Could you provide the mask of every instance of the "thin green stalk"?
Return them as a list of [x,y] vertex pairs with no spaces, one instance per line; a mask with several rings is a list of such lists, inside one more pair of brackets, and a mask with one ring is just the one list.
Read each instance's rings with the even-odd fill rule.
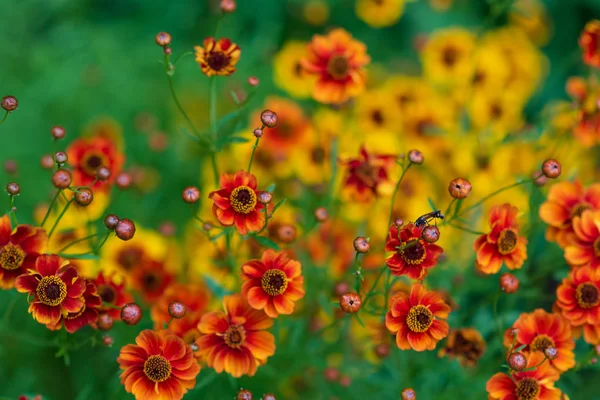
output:
[[499,339],[502,340],[503,337],[502,328],[498,315],[498,305],[500,294],[501,293],[497,292],[494,299],[493,306],[493,313],[494,319],[498,334]]
[[55,222],[48,235],[48,238],[50,238],[57,227],[60,221],[70,206],[73,201],[73,199],[70,199],[65,206],[63,210]]
[[110,235],[112,232],[113,231],[108,231],[110,232],[107,232],[102,242],[94,249],[94,252],[96,255],[103,246],[106,242],[110,236]]
[[468,228],[456,225],[452,223],[449,223],[448,225],[453,228],[467,232],[472,234],[479,235],[486,234],[483,232],[476,231]]
[[247,171],[250,173],[253,160],[256,149],[258,147],[260,138],[258,136],[252,149],[251,156],[249,162]]
[[1,121],[0,119],[0,124],[3,124],[7,117],[9,113],[9,111],[6,111],[6,112],[3,118],[2,119]]
[[[214,76],[210,78],[210,126],[212,145],[216,144],[217,136],[217,102],[216,95],[217,97],[216,77]],[[219,176],[217,164],[216,159],[215,149],[211,147],[211,160],[213,168],[214,180],[215,186],[219,187]]]
[[56,202],[58,197],[62,191],[63,190],[57,189],[57,191],[49,206],[45,216],[40,226],[43,227],[49,216]]
[[388,223],[388,227],[390,226],[392,221],[393,215],[393,209],[396,197],[400,187],[402,181],[405,175],[408,170],[412,165],[412,164],[413,163],[409,162],[405,169],[403,165],[403,168],[402,173],[395,187],[392,197],[390,207],[389,218]]
[[11,195],[8,197],[10,198],[9,203],[9,212],[10,216],[14,221],[15,226],[19,225],[18,224],[18,220],[15,212],[14,205],[14,197],[15,196]]
[[362,305],[362,308],[366,307],[366,305],[368,301],[372,296],[372,294],[385,270],[388,269],[386,265],[380,269],[380,271],[378,275],[377,275],[376,279],[366,295]]
[[94,237],[102,235],[99,233],[97,233],[75,240],[58,251],[58,253],[62,253],[67,249],[78,243],[88,240]]

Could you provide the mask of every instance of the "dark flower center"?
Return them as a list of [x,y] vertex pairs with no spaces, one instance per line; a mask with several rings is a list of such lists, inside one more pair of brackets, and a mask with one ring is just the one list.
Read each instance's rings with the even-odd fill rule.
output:
[[91,177],[95,177],[97,169],[102,166],[106,165],[108,161],[104,155],[96,152],[92,151],[85,154],[80,165],[86,174]]
[[500,104],[497,103],[493,103],[490,107],[490,114],[493,120],[497,120],[501,118],[503,114],[503,109]]
[[294,66],[294,73],[297,77],[301,77],[302,75],[304,70],[300,62],[297,62]]
[[584,203],[580,203],[578,204],[572,208],[571,213],[571,218],[573,218],[577,216],[580,217],[584,211],[589,210],[592,208],[588,205]]
[[350,67],[348,59],[343,56],[339,55],[337,56],[333,56],[329,61],[327,67],[327,72],[335,79],[341,79],[345,78],[348,74],[349,68]]
[[216,71],[219,71],[223,69],[229,65],[229,57],[224,54],[225,53],[219,52],[211,52],[207,59],[207,63],[211,68],[212,69]]
[[322,164],[325,160],[325,158],[326,154],[324,149],[320,147],[316,147],[312,149],[311,154],[311,160],[316,164]]
[[136,266],[140,264],[144,252],[142,248],[136,247],[129,247],[120,251],[120,252],[117,258],[117,262],[126,270],[129,270]]
[[160,355],[152,355],[145,361],[143,370],[146,376],[152,381],[156,383],[163,382],[167,380],[171,375],[172,367],[169,361],[164,357]]
[[531,350],[534,351],[538,351],[545,352],[546,349],[550,347],[555,347],[555,344],[553,340],[549,337],[545,335],[538,335],[532,342],[530,346]]
[[576,289],[576,297],[578,305],[583,308],[592,308],[598,305],[600,302],[599,290],[594,284],[590,283],[583,283],[578,285]]
[[510,229],[506,229],[501,231],[497,244],[498,250],[500,254],[505,255],[512,253],[516,247],[518,240],[517,234],[514,230]]
[[57,306],[61,304],[67,295],[67,286],[61,279],[56,276],[52,275],[53,276],[47,276],[42,278],[38,285],[36,289],[36,293],[40,301],[44,304],[51,306]]
[[231,325],[227,330],[224,335],[224,340],[226,345],[232,348],[241,348],[245,341],[246,337],[246,333],[244,327],[240,325]]
[[433,321],[433,315],[431,311],[426,307],[422,305],[416,305],[411,308],[407,316],[407,324],[409,328],[412,332],[424,332],[428,330],[431,325]]
[[515,392],[518,400],[532,400],[537,399],[540,392],[540,387],[536,379],[530,378],[524,378],[518,382]]
[[268,294],[272,296],[280,295],[286,291],[288,284],[287,277],[284,272],[278,269],[268,269],[263,275],[261,279],[262,289]]
[[409,264],[414,265],[419,264],[423,262],[426,256],[426,249],[423,243],[420,239],[413,238],[406,242],[401,245],[398,252],[404,261]]
[[230,201],[231,205],[235,212],[245,214],[247,214],[254,210],[257,203],[257,199],[255,191],[250,188],[246,186],[239,186],[232,191],[230,197]]
[[449,46],[444,49],[444,50],[442,54],[442,60],[445,65],[450,68],[454,66],[457,60],[458,60],[459,54],[458,50],[455,47]]
[[356,168],[355,173],[356,175],[362,183],[371,188],[375,187],[377,180],[377,169],[367,162],[363,162]]
[[159,287],[160,283],[160,280],[158,276],[152,272],[148,273],[142,277],[142,284],[145,289],[150,291],[155,289]]
[[112,286],[108,285],[100,285],[98,288],[98,292],[101,298],[104,303],[113,303],[115,300],[117,295],[116,291]]
[[470,339],[466,337],[459,331],[457,331],[454,338],[454,342],[445,349],[449,353],[457,356],[464,357],[468,365],[474,365],[481,356],[484,350],[481,342],[476,340]]
[[9,243],[0,250],[0,266],[7,270],[15,270],[19,268],[23,263],[26,255],[24,251],[18,246],[13,245]]
[[375,125],[380,126],[382,126],[384,123],[385,122],[383,114],[381,111],[382,110],[373,110],[371,113],[371,119]]

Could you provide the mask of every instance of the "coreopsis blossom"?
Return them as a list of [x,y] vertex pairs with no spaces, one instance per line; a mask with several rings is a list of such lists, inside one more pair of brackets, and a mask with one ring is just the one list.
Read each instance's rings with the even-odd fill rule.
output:
[[200,66],[203,73],[209,77],[215,75],[228,76],[235,72],[235,66],[240,59],[241,51],[239,47],[228,38],[222,38],[217,41],[213,37],[208,37],[203,42],[203,47],[195,46],[195,53],[196,61]]
[[47,236],[45,230],[41,228],[35,228],[30,225],[18,225],[13,232],[9,215],[5,215],[0,218],[0,287],[5,289],[13,287],[16,278],[20,275],[27,273],[28,270],[34,269],[35,259],[45,250],[47,243]]
[[249,232],[255,232],[260,230],[263,226],[265,221],[265,217],[262,212],[264,205],[257,201],[257,181],[254,175],[243,171],[239,171],[233,175],[227,174],[222,174],[220,180],[220,189],[209,194],[209,198],[214,202],[212,209],[215,216],[222,225],[226,226],[230,226],[234,225],[240,234],[245,235]]
[[[119,148],[116,140],[99,134],[94,136],[79,138],[72,142],[66,150],[68,157],[68,164],[73,167],[72,174],[72,184],[75,186],[88,186],[94,189],[108,189],[116,177],[122,170],[125,161],[125,157],[123,153]],[[97,170],[101,167],[107,167],[110,171],[110,176],[105,180],[97,180]]]
[[[523,400],[527,399],[536,400],[559,400],[561,393],[559,389],[555,388],[554,384],[559,378],[561,374],[547,362],[544,362],[533,370],[513,373],[511,378],[505,373],[497,373],[490,378],[486,385],[486,390],[492,399],[503,400]],[[527,367],[532,367],[538,365],[544,359],[544,355],[539,352],[534,352],[528,357]]]
[[378,28],[394,25],[400,18],[404,12],[405,0],[358,0],[355,5],[355,9],[357,16],[371,27]]
[[366,46],[362,43],[353,39],[349,33],[342,29],[333,29],[327,36],[315,35],[307,47],[307,55],[301,62],[306,71],[317,76],[317,80],[313,88],[313,98],[322,103],[341,103],[359,94],[364,90],[366,78],[364,67],[371,61],[366,52]]
[[473,69],[473,59],[476,38],[474,34],[463,28],[449,28],[434,32],[428,39],[422,51],[421,57],[425,76],[433,84],[445,86],[457,86],[468,83],[471,78]]
[[[547,361],[561,373],[575,366],[575,357],[574,352],[575,344],[568,321],[563,318],[560,314],[549,313],[541,309],[537,309],[530,313],[522,313],[512,326],[513,330],[516,330],[516,340],[514,345],[517,349],[523,345],[527,346],[520,351],[527,352],[538,352],[545,355],[545,350],[550,347],[554,347],[557,351],[557,357]],[[505,346],[509,348],[512,346],[514,337],[508,329],[505,335],[504,342]]]
[[594,211],[586,210],[579,216],[575,217],[572,222],[574,233],[570,242],[565,248],[565,259],[572,265],[577,267],[587,265],[594,269],[600,269],[600,209]]
[[15,280],[15,288],[21,293],[28,293],[30,300],[29,310],[35,320],[43,324],[57,324],[62,316],[80,311],[85,303],[82,296],[86,288],[86,283],[84,279],[78,276],[77,270],[66,261],[62,261],[58,255],[40,255],[35,262],[35,269],[30,269],[27,274],[21,275]]
[[[303,67],[301,61],[305,54],[306,48],[306,43],[292,40],[286,42],[278,53],[274,57],[273,65],[274,81],[277,86],[296,98],[305,98],[310,97],[315,80],[315,76],[308,73]],[[286,120],[282,118],[282,122]]]
[[274,335],[264,330],[272,326],[273,322],[263,311],[253,309],[240,294],[223,297],[224,312],[219,311],[205,314],[198,326],[201,335],[196,341],[198,351],[207,362],[208,366],[215,369],[218,373],[225,371],[235,377],[246,375],[253,376],[256,372],[258,365],[264,364],[269,356],[273,355],[275,351]]
[[447,356],[451,358],[455,358],[464,366],[470,367],[475,366],[485,351],[486,347],[486,343],[480,332],[473,328],[462,328],[458,329],[451,329],[446,344],[439,352],[439,356]]
[[186,345],[183,340],[167,331],[156,332],[149,330],[143,330],[136,339],[136,345],[130,344],[123,347],[117,360],[123,371],[120,376],[121,382],[124,386],[126,391],[133,394],[137,400],[180,400],[188,390],[195,386],[200,367],[193,355],[190,346]]
[[105,274],[101,271],[93,282],[97,288],[97,292],[101,299],[103,304],[98,308],[101,312],[109,314],[113,320],[120,320],[120,308],[126,304],[134,301],[133,296],[125,290],[125,281],[123,278],[118,284],[117,282],[115,274]]
[[382,194],[382,189],[387,185],[391,185],[389,174],[389,169],[393,166],[396,156],[389,155],[369,153],[363,145],[360,149],[359,158],[349,160],[345,162],[346,170],[346,176],[344,182],[344,188],[348,190],[355,201],[366,202]]
[[579,44],[583,52],[583,59],[584,63],[596,68],[600,68],[600,20],[592,20],[587,23],[579,39]]
[[517,219],[518,208],[506,203],[492,207],[489,213],[489,223],[491,228],[491,232],[482,235],[474,242],[474,249],[477,253],[476,266],[480,271],[486,274],[493,274],[499,271],[503,262],[510,269],[520,269],[527,257],[526,250],[527,239],[519,235],[519,227]]
[[586,342],[592,344],[600,344],[600,269],[594,269],[589,266],[584,266],[571,270],[568,277],[564,278],[557,290],[557,298],[556,305],[564,318],[568,320],[572,326],[577,327],[583,326],[583,335]]
[[388,237],[386,241],[385,250],[393,253],[387,258],[386,263],[393,275],[399,276],[406,275],[412,279],[422,280],[426,277],[429,269],[434,267],[438,262],[438,257],[443,253],[443,249],[439,246],[435,244],[426,242],[422,237],[423,227],[417,227],[412,222],[400,228],[393,224],[390,227]]
[[63,325],[68,333],[73,333],[85,326],[95,323],[98,319],[98,307],[102,305],[102,300],[98,294],[96,286],[91,280],[86,280],[86,288],[80,299],[84,301],[82,307],[76,312],[70,312],[65,315],[61,315],[61,317],[56,323],[46,324],[47,328],[51,330],[59,330]]
[[301,266],[298,261],[289,259],[285,253],[276,253],[268,248],[262,255],[261,260],[249,260],[242,267],[242,277],[244,281],[242,288],[242,293],[252,308],[259,310],[264,310],[269,317],[275,318],[280,314],[291,314],[295,306],[295,302],[304,297],[304,279],[302,275]]
[[574,234],[573,229],[573,218],[582,215],[583,211],[588,210],[600,210],[600,184],[593,184],[586,188],[578,181],[571,182],[563,181],[552,185],[549,190],[547,200],[540,206],[539,215],[542,221],[549,225],[546,234],[546,238],[550,241],[557,242],[562,248],[566,247],[570,240],[568,239]]
[[443,300],[439,292],[428,291],[419,283],[412,285],[410,293],[398,292],[393,299],[385,320],[386,326],[391,333],[396,335],[396,345],[403,350],[413,349],[417,351],[431,350],[435,349],[437,343],[448,335],[449,327],[447,322],[443,320],[447,318],[451,309]]

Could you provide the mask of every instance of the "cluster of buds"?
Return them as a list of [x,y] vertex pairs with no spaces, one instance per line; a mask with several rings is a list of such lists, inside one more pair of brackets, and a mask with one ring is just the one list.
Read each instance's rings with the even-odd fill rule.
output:
[[110,214],[105,217],[104,222],[105,226],[110,230],[114,230],[117,237],[123,241],[127,241],[133,238],[135,233],[136,229],[134,222],[127,218],[121,219],[115,214]]
[[278,123],[278,118],[277,114],[273,111],[267,109],[267,110],[262,111],[260,118],[261,118],[262,127],[254,129],[253,134],[258,139],[262,138],[264,131],[265,127],[274,128]]
[[[249,390],[241,388],[238,392],[235,398],[235,400],[253,400],[254,398],[252,392]],[[262,400],[277,400],[274,394],[270,393],[266,393],[259,399]]]
[[171,41],[171,35],[168,33],[164,32],[160,32],[156,35],[155,39],[156,43],[163,48],[165,54],[169,55],[172,51],[170,47]]
[[527,355],[521,351],[528,346],[522,345],[516,348],[515,347],[518,330],[514,328],[511,328],[510,333],[513,337],[513,342],[507,356],[506,361],[511,372],[533,371],[539,366],[547,360],[554,360],[558,355],[558,349],[553,346],[549,346],[544,349],[544,359],[538,364],[529,368],[527,367],[528,361]]

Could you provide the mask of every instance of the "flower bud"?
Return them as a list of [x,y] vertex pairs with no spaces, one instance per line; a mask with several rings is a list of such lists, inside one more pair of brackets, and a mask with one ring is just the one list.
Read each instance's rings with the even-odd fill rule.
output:
[[288,224],[284,224],[280,226],[279,226],[277,230],[277,237],[281,242],[286,243],[293,243],[296,238],[297,232],[296,228],[292,225]]
[[440,234],[439,228],[436,226],[432,225],[428,225],[423,229],[422,233],[422,237],[426,242],[431,243],[435,243],[439,240]]
[[17,164],[15,160],[9,159],[7,160],[5,160],[3,165],[4,167],[5,172],[10,175],[12,175],[16,174],[17,170]]
[[123,190],[128,188],[131,186],[132,182],[132,177],[129,173],[123,172],[119,174],[118,174],[116,178],[115,182],[118,187]]
[[523,353],[519,352],[514,352],[516,353],[511,353],[508,358],[508,364],[512,370],[516,371],[520,371],[524,370],[527,366],[527,359],[526,357]]
[[252,394],[249,390],[245,389],[240,389],[238,393],[237,392],[236,400],[251,400],[253,399],[253,395]]
[[259,85],[259,80],[258,78],[254,76],[250,76],[248,79],[248,84],[251,86],[255,87]]
[[[169,47],[164,47],[163,52],[165,53],[163,54],[170,55],[172,53],[172,49]],[[169,70],[172,71],[173,71],[174,68],[173,65],[169,65]]]
[[355,313],[361,308],[362,302],[361,298],[357,293],[353,292],[348,292],[341,296],[340,301],[340,306],[343,311],[347,313]]
[[104,219],[104,223],[107,228],[111,230],[114,230],[119,222],[120,219],[114,214],[108,214]]
[[104,166],[102,166],[97,169],[96,174],[97,179],[101,181],[106,181],[110,178],[111,174],[111,173],[110,169]]
[[256,138],[262,138],[263,134],[263,130],[259,128],[257,128],[253,130],[253,133]]
[[518,290],[519,286],[519,281],[517,277],[510,273],[503,273],[500,277],[500,282],[501,290],[506,293],[514,293]]
[[114,343],[114,339],[109,335],[103,335],[102,337],[102,341],[103,345],[110,348]]
[[40,165],[45,169],[52,169],[54,166],[54,160],[52,156],[53,155],[47,154],[45,155],[43,155],[40,160]]
[[336,381],[339,379],[340,374],[338,369],[333,367],[330,367],[325,369],[323,373],[326,380],[331,382]]
[[184,189],[182,193],[182,198],[185,202],[189,204],[193,204],[197,202],[198,201],[200,196],[200,192],[199,189],[193,186],[189,186]]
[[344,375],[340,377],[339,384],[344,387],[349,387],[351,384],[351,379],[348,375]]
[[168,311],[170,316],[176,319],[180,319],[184,317],[187,311],[186,305],[181,302],[177,301],[173,301],[169,304],[168,309]]
[[52,181],[53,185],[58,189],[66,189],[70,187],[72,180],[71,173],[67,170],[63,169],[59,169],[53,174]]
[[159,231],[163,236],[170,237],[175,235],[176,231],[176,227],[174,223],[170,221],[164,221],[159,227]]
[[98,316],[98,320],[97,325],[99,329],[103,331],[107,331],[111,329],[115,323],[110,315],[106,313],[103,313]]
[[388,357],[390,353],[390,345],[387,343],[381,343],[377,345],[376,344],[374,351],[378,358],[383,359]]
[[403,223],[404,225],[404,220],[401,218],[396,218],[394,221],[394,225],[398,228],[402,227]]
[[411,388],[405,388],[401,393],[401,399],[404,400],[416,400],[416,392]]
[[600,343],[598,346],[597,344],[594,348],[594,352],[595,350],[596,355],[600,356]]
[[411,163],[419,165],[423,163],[424,159],[423,155],[419,150],[413,149],[414,150],[410,150],[408,154],[408,158]]
[[276,126],[278,122],[278,117],[276,113],[272,111],[267,109],[268,110],[264,110],[261,114],[261,122],[266,126],[270,128],[272,128]]
[[233,13],[236,9],[237,6],[235,0],[221,0],[220,3],[220,7],[223,13]]
[[129,219],[125,218],[125,219],[120,219],[115,228],[115,232],[118,238],[124,241],[127,241],[133,238],[136,230],[134,222]]
[[213,225],[212,224],[207,222],[208,223],[204,223],[202,227],[205,231],[210,231],[213,227]]
[[368,252],[370,248],[370,244],[368,239],[364,237],[356,237],[353,243],[354,248],[357,253],[366,253]]
[[266,393],[268,394],[264,394],[261,400],[277,400],[274,394],[270,393]]
[[315,210],[314,214],[317,221],[322,223],[326,221],[327,221],[328,217],[329,217],[327,209],[323,207],[320,207]]
[[74,195],[74,199],[77,204],[83,207],[87,206],[91,204],[93,200],[93,193],[91,189],[87,188],[80,188]]
[[57,140],[61,139],[65,137],[66,133],[65,129],[61,126],[58,126],[58,125],[51,128],[51,134],[54,139]]
[[554,179],[560,176],[561,174],[561,164],[557,161],[553,159],[549,159],[545,161],[544,162],[542,166],[542,171],[543,173],[547,178]]
[[336,296],[341,296],[350,290],[350,285],[347,283],[342,281],[342,282],[337,283],[334,288],[334,292]]
[[20,192],[20,186],[15,182],[11,182],[6,185],[6,190],[11,196],[18,195]]
[[270,203],[272,199],[272,195],[270,192],[264,191],[262,191],[258,193],[258,199],[257,199],[261,204],[265,204],[265,205]]
[[67,154],[64,152],[60,151],[55,153],[54,158],[57,164],[63,164],[67,162],[68,158]]
[[125,324],[132,326],[138,324],[142,317],[142,310],[140,306],[135,303],[128,303],[123,306],[121,310],[121,318]]
[[8,95],[10,96],[4,96],[1,101],[0,106],[5,110],[9,112],[15,111],[18,107],[18,103],[17,99],[13,96]]
[[597,364],[598,360],[598,358],[594,357],[590,360],[590,364],[593,365]]
[[169,33],[164,32],[160,32],[156,35],[155,40],[158,46],[164,47],[169,46],[171,42],[171,37]]
[[545,356],[550,360],[552,360],[556,359],[558,355],[558,351],[556,347],[552,346],[548,346],[544,351]]
[[470,193],[472,188],[472,184],[468,180],[461,178],[456,178],[450,182],[448,189],[450,195],[455,199],[463,199],[467,197]]

